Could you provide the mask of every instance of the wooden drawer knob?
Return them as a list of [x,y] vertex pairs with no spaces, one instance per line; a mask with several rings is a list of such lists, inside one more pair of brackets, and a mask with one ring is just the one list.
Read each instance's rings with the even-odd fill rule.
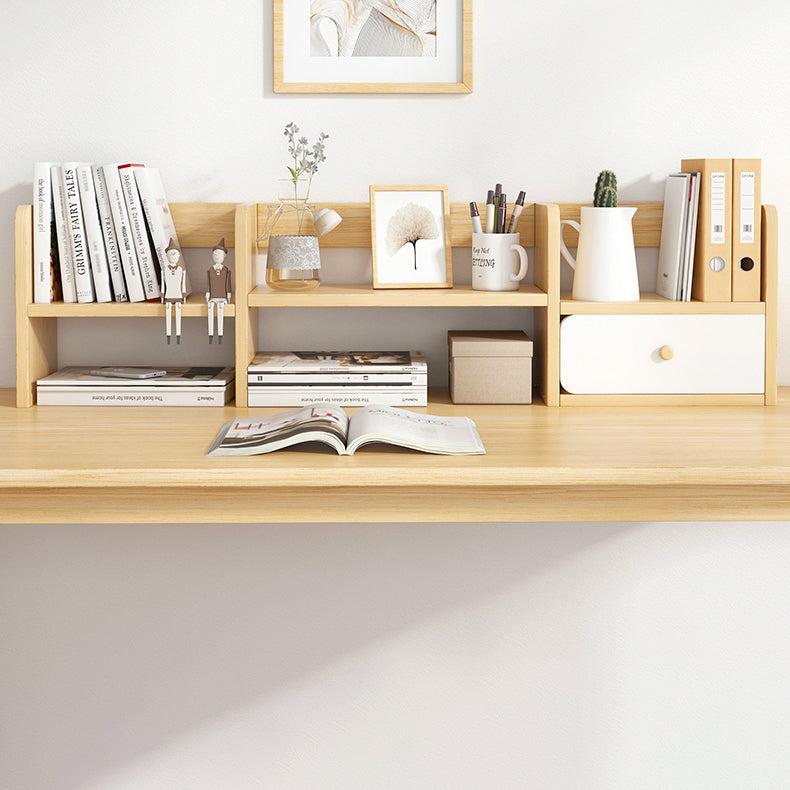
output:
[[659,350],[660,357],[664,360],[671,360],[674,356],[674,352],[673,348],[669,345],[663,345]]

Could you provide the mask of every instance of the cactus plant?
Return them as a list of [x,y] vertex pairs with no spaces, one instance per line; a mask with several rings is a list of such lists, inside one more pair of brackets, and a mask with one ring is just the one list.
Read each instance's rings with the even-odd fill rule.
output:
[[593,205],[596,207],[617,207],[617,181],[615,173],[609,170],[603,170],[599,174],[596,182]]

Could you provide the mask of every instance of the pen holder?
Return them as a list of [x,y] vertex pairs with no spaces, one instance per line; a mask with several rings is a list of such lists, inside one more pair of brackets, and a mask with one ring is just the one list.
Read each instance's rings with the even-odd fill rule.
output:
[[498,291],[518,290],[521,280],[525,277],[528,267],[528,259],[526,251],[520,244],[520,233],[472,233],[472,287],[477,290]]

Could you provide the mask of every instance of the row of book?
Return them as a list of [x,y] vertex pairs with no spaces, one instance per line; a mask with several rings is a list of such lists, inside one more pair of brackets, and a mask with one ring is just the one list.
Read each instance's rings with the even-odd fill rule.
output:
[[666,183],[656,288],[658,294],[674,301],[755,302],[761,300],[761,159],[712,159],[683,159],[680,173],[670,174]]
[[257,354],[248,367],[248,406],[300,406],[318,402],[331,403],[343,406],[381,405],[418,407],[427,405],[427,363],[423,353],[416,351],[398,351],[394,352],[262,352]]
[[161,270],[166,264],[165,251],[171,240],[179,244],[159,172],[156,168],[135,164],[114,164],[100,165],[73,162],[61,164],[41,162],[34,165],[33,204],[34,301],[38,303],[63,302],[134,302],[159,300],[160,294]]

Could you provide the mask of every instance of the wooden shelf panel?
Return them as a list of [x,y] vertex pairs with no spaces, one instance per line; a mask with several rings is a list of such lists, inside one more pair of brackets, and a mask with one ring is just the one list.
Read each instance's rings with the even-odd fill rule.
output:
[[655,293],[647,292],[640,293],[640,302],[594,302],[574,300],[569,292],[561,293],[560,315],[637,315],[660,314],[672,315],[759,314],[765,314],[765,302],[704,302],[693,300],[689,302],[681,302],[669,300]]
[[475,290],[469,285],[457,285],[451,288],[403,289],[374,289],[369,285],[336,285],[323,283],[311,291],[291,292],[272,290],[262,286],[255,287],[249,294],[248,303],[251,307],[439,307],[477,307],[486,306],[545,307],[548,303],[548,296],[534,285],[523,285],[518,291],[494,292]]
[[0,390],[0,430],[5,442],[0,467],[0,523],[166,522],[377,521],[383,522],[428,521],[678,520],[783,518],[790,507],[790,401],[784,392],[776,409],[700,406],[559,409],[544,406],[454,405],[443,390],[430,392],[429,407],[415,411],[443,415],[467,415],[475,421],[488,453],[478,456],[438,456],[379,445],[361,449],[355,456],[338,456],[328,448],[309,446],[259,456],[208,458],[204,454],[223,423],[239,415],[275,413],[283,409],[128,407],[13,407],[14,391]]
[[[99,317],[104,318],[127,317],[162,317],[166,314],[164,305],[158,302],[64,303],[38,304],[34,303],[27,305],[27,316],[32,317]],[[203,293],[192,293],[182,309],[182,316],[187,317],[207,317],[207,307]],[[231,302],[225,306],[224,317],[234,317],[236,313],[235,304]]]

